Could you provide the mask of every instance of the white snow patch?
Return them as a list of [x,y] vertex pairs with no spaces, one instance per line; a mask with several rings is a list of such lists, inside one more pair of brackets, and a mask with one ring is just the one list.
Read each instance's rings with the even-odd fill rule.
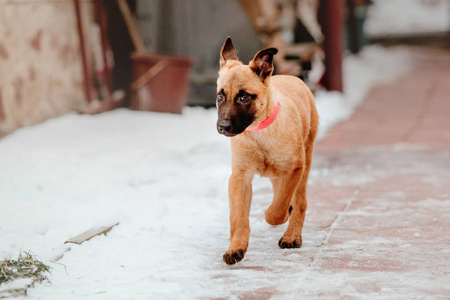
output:
[[367,18],[365,25],[365,30],[369,37],[401,36],[408,36],[420,34],[439,33],[450,31],[450,2],[447,0],[375,0],[373,5],[369,6]]
[[[450,175],[448,176],[444,176],[432,174],[422,178],[421,179],[422,182],[438,187],[444,186],[448,186],[448,185],[450,181]],[[447,196],[450,196],[449,192],[448,194],[447,192]]]
[[398,198],[404,199],[406,195],[405,194],[403,191],[393,191],[385,193],[382,197],[388,198],[390,199],[395,198],[393,199]]
[[371,176],[365,176],[351,177],[347,177],[341,176],[343,177],[337,177],[333,179],[332,179],[331,183],[335,186],[344,186],[352,184],[355,185],[363,185],[367,183],[375,181],[375,177]]
[[33,278],[20,278],[13,281],[6,282],[0,285],[0,294],[5,292],[9,290],[20,289],[24,289],[31,285],[32,284]]
[[397,143],[392,146],[392,150],[395,152],[410,151],[419,151],[427,149],[428,146],[424,144],[417,144],[401,143]]

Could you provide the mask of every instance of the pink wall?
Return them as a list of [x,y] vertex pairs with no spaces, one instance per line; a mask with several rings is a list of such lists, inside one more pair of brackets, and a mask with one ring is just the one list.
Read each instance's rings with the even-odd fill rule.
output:
[[[35,1],[0,0],[0,136],[10,132],[19,127],[31,125],[66,113],[75,110],[81,110],[86,106],[83,90],[83,81],[75,14],[72,1],[57,2]],[[85,34],[89,32],[90,23],[92,19],[92,3],[82,1],[82,8]]]

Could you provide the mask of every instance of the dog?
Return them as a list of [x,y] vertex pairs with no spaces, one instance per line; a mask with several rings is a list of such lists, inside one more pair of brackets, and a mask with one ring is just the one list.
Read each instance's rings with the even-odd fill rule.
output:
[[232,175],[230,176],[228,188],[230,209],[230,246],[223,256],[224,263],[231,265],[242,260],[247,250],[250,232],[249,217],[252,195],[252,180],[255,174],[270,178],[273,188],[273,201],[265,213],[265,221],[271,225],[279,225],[289,221],[288,228],[277,244],[282,248],[299,248],[302,244],[302,230],[307,206],[306,191],[307,181],[311,163],[314,143],[318,128],[319,119],[312,92],[299,78],[287,75],[273,75],[273,57],[279,51],[275,48],[267,48],[259,51],[246,66],[239,59],[238,54],[229,36],[224,43],[220,53],[220,68],[217,83],[217,93],[216,104],[218,112],[217,129],[220,134],[230,137],[232,157]]

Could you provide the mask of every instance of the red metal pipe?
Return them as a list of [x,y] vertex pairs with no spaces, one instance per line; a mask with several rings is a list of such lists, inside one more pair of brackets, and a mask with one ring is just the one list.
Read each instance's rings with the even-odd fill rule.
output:
[[107,58],[107,51],[109,50],[109,46],[107,38],[107,22],[105,10],[103,0],[96,0],[95,2],[97,17],[97,21],[99,25],[100,29],[101,43],[102,57],[104,68],[103,72],[104,80],[104,85],[105,83],[109,94],[111,94],[113,88],[112,84],[111,67]]
[[342,74],[342,62],[343,40],[343,12],[344,4],[343,0],[320,0],[319,17],[321,23],[324,36],[324,41],[323,45],[325,53],[325,66],[326,70],[322,82],[328,90],[343,91]]
[[80,49],[82,56],[82,63],[84,75],[85,90],[85,94],[88,102],[89,104],[92,100],[92,95],[91,90],[92,84],[92,80],[87,60],[87,56],[86,56],[84,36],[81,17],[80,3],[79,0],[74,0],[74,3],[77,21],[77,26],[80,44]]

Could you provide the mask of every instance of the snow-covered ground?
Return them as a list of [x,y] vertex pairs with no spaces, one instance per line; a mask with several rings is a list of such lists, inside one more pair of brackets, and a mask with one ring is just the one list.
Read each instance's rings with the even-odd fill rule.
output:
[[450,31],[450,0],[374,0],[368,11],[367,20],[365,24],[365,29],[367,34],[372,37],[389,36],[411,36],[419,34],[440,33]]
[[[31,127],[21,129],[0,140],[0,257],[17,257],[20,251],[31,250],[40,260],[51,266],[50,283],[44,283],[28,290],[28,299],[67,299],[83,297],[99,299],[127,299],[236,297],[236,292],[261,288],[275,280],[287,291],[295,291],[294,279],[286,281],[282,272],[272,272],[252,280],[254,268],[281,269],[300,256],[295,252],[281,255],[276,242],[286,227],[271,227],[264,222],[263,213],[271,199],[259,196],[257,192],[269,188],[269,182],[260,178],[254,181],[255,198],[251,218],[252,234],[260,235],[258,239],[251,240],[251,251],[241,263],[231,267],[222,263],[222,255],[228,245],[229,222],[228,217],[227,181],[231,171],[229,140],[215,132],[216,109],[186,108],[181,115],[140,112],[121,109],[95,116],[71,114]],[[375,46],[366,48],[359,56],[347,56],[344,66],[345,94],[320,92],[316,100],[321,120],[321,136],[337,122],[347,119],[373,85],[399,75],[412,65],[407,49],[386,49]],[[111,225],[120,222],[105,236],[99,236],[80,245],[69,244],[71,249],[56,263],[52,261],[66,250],[65,240],[94,227]],[[323,282],[311,288],[319,290],[329,283]],[[298,275],[307,280],[311,272]],[[302,249],[314,246],[306,242]]]

